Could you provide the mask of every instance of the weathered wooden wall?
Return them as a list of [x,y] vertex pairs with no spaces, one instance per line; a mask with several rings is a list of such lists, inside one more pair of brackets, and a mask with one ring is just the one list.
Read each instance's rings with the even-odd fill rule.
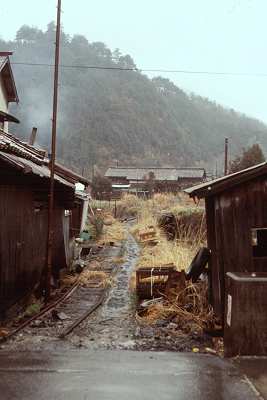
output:
[[33,194],[29,191],[25,191],[13,186],[6,187],[0,185],[0,311],[3,311],[33,287],[39,279],[45,264],[46,248],[47,226],[47,211],[42,211],[35,212]]
[[251,233],[251,229],[267,227],[267,178],[262,177],[240,185],[230,190],[206,198],[208,245],[212,254],[210,263],[211,269],[212,295],[212,301],[217,314],[223,316],[225,288],[225,276],[226,272],[250,272],[255,271],[262,272],[267,271],[267,257],[257,258],[253,257]]
[[82,219],[83,207],[83,201],[79,199],[76,199],[75,202],[75,207],[72,209],[70,221],[70,235],[73,237],[78,236],[80,232],[81,223]]
[[[47,244],[48,184],[47,180],[31,175],[23,174],[0,162],[0,316],[9,307],[32,289],[39,281],[45,266]],[[54,234],[53,265],[56,269],[63,268],[69,263],[69,217],[64,215],[64,210],[73,205],[74,191],[56,183],[55,188],[55,204],[56,208],[54,216]]]
[[70,251],[69,247],[70,235],[69,236],[70,228],[70,217],[65,215],[65,210],[57,208],[54,212],[53,217],[53,256],[52,261],[54,270],[56,275],[58,275],[60,269],[68,267],[70,260]]

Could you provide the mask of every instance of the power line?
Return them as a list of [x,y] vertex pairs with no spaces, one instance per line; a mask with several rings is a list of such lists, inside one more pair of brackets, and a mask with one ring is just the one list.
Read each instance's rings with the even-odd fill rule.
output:
[[[146,72],[169,73],[192,74],[204,75],[223,76],[237,76],[258,77],[267,77],[267,73],[255,73],[241,72],[219,71],[210,71],[188,70],[166,69],[153,69],[131,68],[106,66],[88,65],[72,65],[60,64],[59,67],[66,69],[86,69],[91,70],[89,69],[100,70],[116,70],[120,71],[141,72]],[[15,62],[10,63],[14,65],[33,66],[54,68],[54,64],[44,63]]]

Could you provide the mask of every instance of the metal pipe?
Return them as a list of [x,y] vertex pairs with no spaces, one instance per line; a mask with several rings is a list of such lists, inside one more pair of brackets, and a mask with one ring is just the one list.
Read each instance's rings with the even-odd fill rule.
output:
[[49,165],[50,165],[50,187],[49,198],[48,221],[47,248],[47,255],[46,276],[45,299],[46,303],[50,298],[51,286],[52,264],[52,257],[53,235],[53,220],[54,198],[54,177],[55,169],[56,147],[57,119],[58,91],[59,58],[60,54],[60,50],[61,10],[61,0],[58,0],[57,13],[56,41],[55,46],[55,59],[54,82],[53,105],[52,132],[51,143],[51,157]]
[[227,175],[228,171],[228,138],[225,138],[225,156],[224,171],[224,175]]
[[37,128],[35,127],[33,127],[32,130],[29,141],[29,145],[32,145],[32,147],[35,143],[37,132]]

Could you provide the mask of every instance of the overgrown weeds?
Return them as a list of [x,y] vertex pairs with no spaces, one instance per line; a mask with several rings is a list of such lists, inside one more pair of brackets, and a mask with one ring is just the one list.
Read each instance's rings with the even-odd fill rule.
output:
[[120,242],[126,239],[126,231],[125,226],[121,222],[116,219],[111,216],[113,215],[107,215],[104,219],[104,223],[102,235],[100,236],[99,241],[104,244]]
[[[178,271],[187,270],[193,258],[201,246],[205,245],[205,223],[203,207],[198,207],[186,204],[181,201],[181,197],[177,197],[173,195],[160,194],[162,195],[155,195],[152,200],[142,201],[141,206],[137,213],[137,223],[132,227],[132,232],[138,240],[138,232],[152,226],[156,229],[157,243],[154,247],[147,244],[141,247],[140,257],[138,262],[136,268],[145,267],[155,267],[173,263]],[[137,317],[138,321],[143,324],[153,324],[160,320],[166,319],[175,322],[179,328],[185,332],[200,332],[205,327],[212,325],[214,321],[213,311],[208,303],[207,286],[207,281],[201,281],[194,284],[190,282],[186,282],[183,290],[178,292],[177,289],[163,296],[161,301],[148,305]],[[159,219],[165,214],[175,215],[175,231],[174,240],[170,241],[158,225]],[[131,280],[131,288],[134,289],[134,276]]]
[[207,290],[207,284],[204,280],[194,284],[187,282],[185,288],[178,293],[174,292],[170,294],[160,302],[152,304],[137,316],[138,323],[151,325],[155,324],[159,320],[167,319],[175,323],[183,332],[187,333],[196,332],[201,333],[205,327],[205,329],[209,329],[213,327],[215,322],[214,314],[212,308],[208,303]]

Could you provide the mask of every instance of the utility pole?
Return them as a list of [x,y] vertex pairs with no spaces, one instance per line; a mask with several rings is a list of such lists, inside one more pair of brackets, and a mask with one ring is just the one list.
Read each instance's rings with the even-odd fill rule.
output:
[[54,177],[55,169],[56,147],[57,119],[58,91],[59,58],[60,52],[61,11],[61,0],[58,0],[57,11],[56,41],[55,46],[55,58],[54,81],[53,104],[52,134],[51,135],[51,156],[49,164],[50,168],[50,188],[49,195],[48,218],[47,250],[46,278],[45,297],[46,302],[49,300],[51,291],[52,259],[52,255],[53,237],[54,232],[53,227],[54,195]]
[[224,170],[224,175],[227,175],[228,171],[228,138],[225,138],[225,155]]

